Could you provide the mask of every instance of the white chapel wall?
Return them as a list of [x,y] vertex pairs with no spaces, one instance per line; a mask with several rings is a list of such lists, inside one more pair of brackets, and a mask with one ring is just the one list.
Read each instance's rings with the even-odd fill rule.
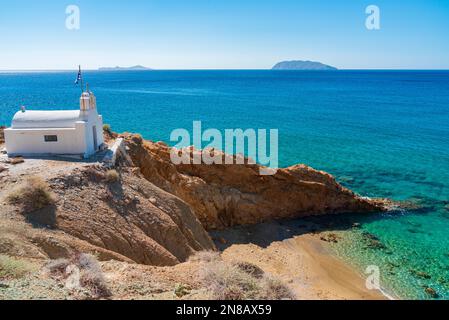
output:
[[[9,155],[35,155],[58,154],[85,154],[85,124],[82,122],[78,122],[74,128],[50,129],[25,129],[5,130],[6,149]],[[57,141],[53,142],[46,142],[44,137],[47,135],[57,135]]]

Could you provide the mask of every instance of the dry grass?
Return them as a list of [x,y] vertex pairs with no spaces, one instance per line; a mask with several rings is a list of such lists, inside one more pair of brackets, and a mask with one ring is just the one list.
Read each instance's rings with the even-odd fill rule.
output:
[[262,269],[255,265],[247,262],[236,262],[234,265],[239,269],[244,272],[258,279],[260,279],[264,276],[264,272]]
[[201,251],[197,252],[189,258],[189,261],[192,262],[201,262],[206,263],[213,262],[221,260],[221,258],[219,252],[213,251]]
[[232,263],[223,261],[217,252],[200,252],[193,256],[190,261],[202,262],[199,273],[200,280],[202,284],[208,291],[211,299],[220,300],[272,300],[295,299],[294,295],[288,287],[280,280],[272,276],[265,273],[262,269],[255,265],[247,262],[236,262]]
[[47,264],[46,268],[51,277],[58,280],[70,283],[70,288],[80,295],[88,299],[96,299],[109,297],[111,294],[98,261],[94,256],[87,254],[80,253],[75,255],[69,259],[61,259],[55,260]]
[[94,182],[104,182],[111,183],[111,184],[119,181],[120,179],[120,175],[117,170],[113,169],[105,171],[107,172],[102,171],[102,169],[97,167],[89,167],[85,172],[89,179],[90,180]]
[[85,173],[90,181],[96,182],[100,182],[105,179],[105,177],[104,172],[103,172],[98,168],[94,166],[89,166],[85,171]]
[[61,258],[59,259],[53,260],[49,262],[46,266],[47,271],[54,277],[59,278],[63,278],[66,271],[66,269],[70,264],[70,259]]
[[4,255],[0,255],[0,279],[4,279],[19,278],[30,272],[35,271],[35,266],[32,264],[22,259],[16,258]]
[[27,212],[38,210],[46,207],[55,203],[56,199],[50,188],[46,182],[42,178],[38,177],[29,177],[26,181],[17,187],[12,190],[9,194],[7,198],[8,202],[12,204],[19,205]]
[[112,169],[113,170],[108,170],[105,174],[105,180],[109,183],[114,183],[120,180],[120,176],[118,172],[116,170]]
[[186,295],[190,294],[191,290],[192,290],[190,286],[180,283],[176,285],[174,291],[174,295],[180,298]]
[[117,138],[118,134],[113,132],[109,124],[104,124],[103,126],[103,130],[104,134],[105,142],[109,142],[110,141]]
[[200,272],[200,277],[201,281],[211,295],[214,300],[241,300],[256,299],[259,291],[258,280],[250,275],[242,271],[235,266],[224,262],[213,262],[204,265]]
[[109,134],[111,133],[111,128],[109,124],[104,124],[103,127],[103,131],[104,131]]
[[269,275],[265,275],[262,279],[259,295],[260,299],[265,300],[294,300],[295,296],[293,292],[279,279]]

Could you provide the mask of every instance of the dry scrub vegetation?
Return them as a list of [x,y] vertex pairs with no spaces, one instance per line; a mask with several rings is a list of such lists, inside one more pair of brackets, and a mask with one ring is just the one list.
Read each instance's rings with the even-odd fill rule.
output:
[[103,127],[103,131],[109,134],[111,134],[111,128],[109,124],[104,124]]
[[119,173],[116,170],[112,169],[113,170],[108,170],[105,174],[105,180],[109,183],[114,183],[118,181],[119,181],[120,177]]
[[7,197],[8,202],[16,205],[20,205],[25,212],[29,212],[41,209],[46,207],[55,203],[56,199],[49,186],[42,178],[38,177],[29,177],[26,181],[15,188],[11,191]]
[[208,291],[212,299],[219,300],[271,300],[296,299],[291,290],[280,280],[272,276],[267,274],[261,269],[255,265],[245,262],[229,262],[223,261],[218,253],[205,251],[197,253],[189,261],[202,263],[199,273],[200,280],[202,284]]
[[100,182],[104,182],[109,183],[111,184],[119,181],[120,179],[120,175],[117,170],[113,169],[107,170],[105,173],[101,168],[95,167],[91,167],[85,171],[87,172],[87,173],[91,181],[99,183]]
[[30,272],[35,271],[35,266],[32,264],[22,259],[12,257],[4,255],[0,255],[0,279],[14,279],[19,278]]
[[106,298],[112,295],[106,283],[102,270],[96,258],[92,255],[80,253],[75,255],[69,259],[60,259],[52,261],[47,264],[46,268],[49,274],[53,279],[65,282],[66,287],[74,291],[74,292],[79,298],[92,299]]

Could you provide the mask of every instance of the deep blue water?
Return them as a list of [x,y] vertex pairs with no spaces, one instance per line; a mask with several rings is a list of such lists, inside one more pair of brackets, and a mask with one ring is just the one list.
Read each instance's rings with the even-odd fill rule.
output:
[[[410,200],[422,206],[421,210],[377,216],[360,217],[362,229],[376,234],[390,250],[366,250],[358,237],[362,231],[348,231],[348,236],[356,239],[339,251],[362,269],[369,264],[380,265],[385,286],[401,296],[413,298],[430,298],[423,291],[425,285],[437,290],[441,298],[449,297],[449,71],[348,71],[326,72],[266,71],[165,71],[131,72],[85,72],[84,77],[97,97],[99,110],[115,132],[127,131],[138,132],[148,139],[168,141],[172,130],[178,128],[191,129],[193,120],[201,120],[204,128],[270,128],[279,129],[279,157],[281,166],[304,163],[334,174],[340,182],[359,193],[371,197],[387,197],[399,200]],[[73,85],[77,72],[60,72],[56,73],[0,73],[0,124],[9,124],[13,114],[23,104],[29,109],[67,109],[78,108],[79,89]],[[432,279],[419,279],[410,270],[427,272]]]

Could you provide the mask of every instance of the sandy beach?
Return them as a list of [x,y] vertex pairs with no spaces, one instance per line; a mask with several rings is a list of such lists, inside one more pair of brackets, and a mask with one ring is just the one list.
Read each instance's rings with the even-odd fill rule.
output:
[[378,290],[368,290],[365,286],[365,280],[358,272],[331,253],[328,243],[320,240],[321,234],[301,232],[289,223],[271,222],[253,226],[241,227],[214,233],[217,245],[222,251],[223,259],[228,261],[237,260],[249,262],[261,267],[264,271],[272,274],[284,280],[295,293],[299,299],[304,300],[326,299],[331,300],[379,300],[388,299]]

